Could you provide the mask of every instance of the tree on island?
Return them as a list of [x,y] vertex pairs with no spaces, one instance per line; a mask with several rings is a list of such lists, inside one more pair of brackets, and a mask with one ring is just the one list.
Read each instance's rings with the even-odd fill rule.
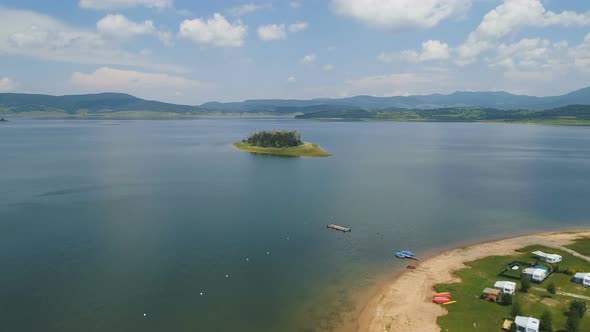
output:
[[300,131],[292,131],[274,130],[272,131],[259,131],[251,135],[244,141],[251,145],[262,147],[277,147],[281,148],[292,147],[298,146],[302,144]]

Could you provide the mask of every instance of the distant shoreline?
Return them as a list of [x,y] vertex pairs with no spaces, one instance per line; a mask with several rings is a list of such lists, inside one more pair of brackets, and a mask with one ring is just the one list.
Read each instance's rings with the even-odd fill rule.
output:
[[396,331],[419,332],[440,331],[437,321],[438,317],[446,314],[446,310],[442,307],[430,303],[435,284],[456,282],[460,281],[454,272],[464,267],[464,263],[494,255],[513,255],[517,249],[534,244],[540,244],[550,247],[559,247],[570,243],[577,238],[581,237],[590,236],[590,230],[579,230],[533,234],[477,243],[472,245],[446,250],[419,263],[419,268],[415,270],[404,270],[383,284],[379,288],[363,308],[357,320],[357,331],[369,332]]

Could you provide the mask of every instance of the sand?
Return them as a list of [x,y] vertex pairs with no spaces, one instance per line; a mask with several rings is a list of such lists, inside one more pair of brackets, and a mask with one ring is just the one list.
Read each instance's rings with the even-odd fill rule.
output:
[[388,331],[421,332],[440,331],[437,321],[438,317],[447,313],[443,306],[432,304],[433,285],[440,283],[460,282],[460,279],[452,272],[465,267],[464,263],[492,255],[508,255],[515,254],[515,250],[533,244],[539,244],[564,250],[562,246],[571,243],[575,238],[590,236],[590,231],[580,231],[576,232],[559,232],[530,235],[477,244],[463,248],[449,250],[420,262],[418,269],[405,271],[386,283],[369,302],[362,311],[358,320],[357,331],[383,332]]

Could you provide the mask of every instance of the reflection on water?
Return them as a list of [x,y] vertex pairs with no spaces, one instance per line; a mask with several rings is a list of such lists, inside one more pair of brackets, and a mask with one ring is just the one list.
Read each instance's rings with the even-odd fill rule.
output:
[[[410,248],[423,256],[457,244],[527,232],[589,225],[590,200],[590,136],[587,128],[485,124],[362,122],[328,122],[285,119],[203,119],[190,121],[13,121],[0,129],[0,268],[0,316],[6,329],[16,331],[226,331],[328,331],[338,327],[352,328],[359,296],[379,280],[403,267],[403,263],[392,258],[395,250]],[[306,140],[319,143],[333,155],[328,158],[303,158],[245,153],[230,146],[255,129],[300,129]],[[326,229],[325,225],[334,222],[354,229],[346,234]]]

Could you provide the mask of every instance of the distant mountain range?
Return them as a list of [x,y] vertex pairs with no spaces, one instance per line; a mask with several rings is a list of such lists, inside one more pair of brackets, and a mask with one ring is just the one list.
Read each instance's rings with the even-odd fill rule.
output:
[[179,105],[141,99],[127,94],[114,93],[56,96],[34,94],[0,93],[0,115],[15,115],[26,116],[26,112],[61,114],[65,116],[81,114],[90,115],[101,115],[120,112],[150,112],[195,115],[215,113],[252,113],[283,114],[343,111],[392,111],[406,109],[474,108],[492,108],[502,110],[540,110],[553,109],[570,105],[590,105],[590,86],[561,96],[543,97],[516,95],[505,92],[457,92],[447,95],[439,94],[408,96],[380,97],[364,96],[336,99],[287,100],[279,99],[252,100],[225,103],[210,102],[197,106]]

